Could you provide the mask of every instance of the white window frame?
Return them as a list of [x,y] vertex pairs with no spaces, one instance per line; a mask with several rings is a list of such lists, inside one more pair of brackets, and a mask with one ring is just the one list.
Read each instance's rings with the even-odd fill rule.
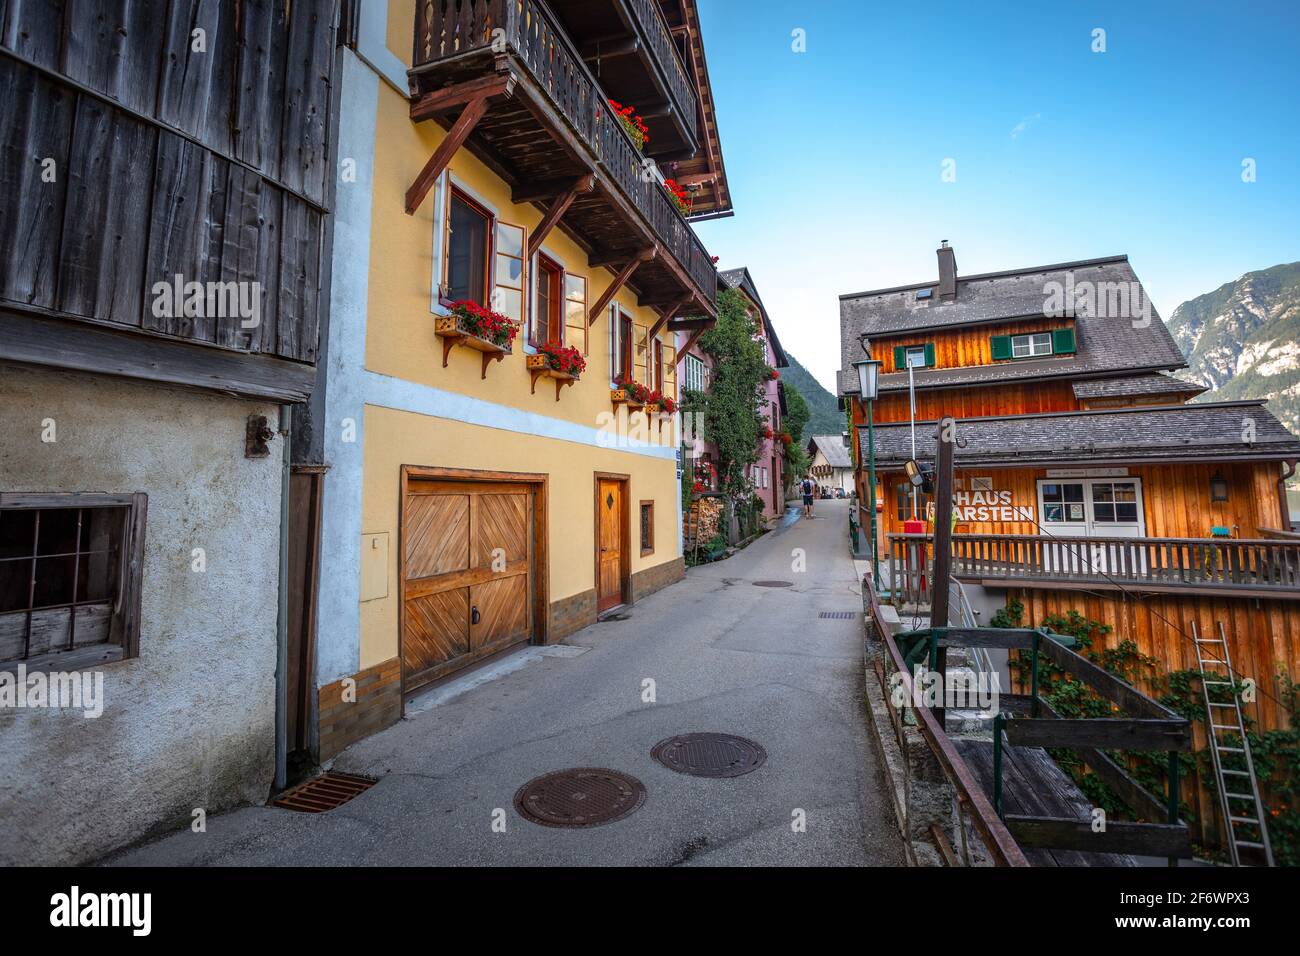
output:
[[[924,345],[919,346],[909,346],[905,347],[905,360],[904,371],[908,368],[926,368],[926,354]],[[914,357],[919,357],[919,361],[914,361]]]
[[[445,267],[445,220],[447,215],[450,190],[454,189],[466,195],[492,214],[493,246],[495,250],[495,228],[502,221],[499,208],[459,178],[446,169],[434,184],[433,194],[434,208],[433,227],[434,231],[431,284],[431,296],[430,313],[441,316],[449,316],[451,311],[440,303],[440,290]],[[495,291],[496,261],[488,263],[492,290]],[[525,250],[531,231],[521,223],[506,222],[506,225],[523,227]],[[525,297],[530,277],[523,276]],[[527,304],[525,300],[523,321],[527,321]]]
[[1011,335],[1012,358],[1025,358],[1049,356],[1053,354],[1052,332],[1037,332]]

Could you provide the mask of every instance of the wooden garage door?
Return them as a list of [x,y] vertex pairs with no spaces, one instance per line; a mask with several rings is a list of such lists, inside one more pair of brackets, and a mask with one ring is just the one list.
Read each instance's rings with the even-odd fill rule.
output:
[[532,636],[533,498],[530,486],[498,483],[411,481],[403,508],[403,670],[406,693],[491,653],[527,640]]

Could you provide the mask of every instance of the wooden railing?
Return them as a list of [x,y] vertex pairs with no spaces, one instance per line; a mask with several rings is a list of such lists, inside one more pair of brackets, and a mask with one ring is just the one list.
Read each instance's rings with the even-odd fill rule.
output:
[[639,211],[666,250],[671,253],[710,303],[717,297],[717,272],[710,255],[656,178],[646,168],[646,160],[623,129],[606,96],[543,0],[421,0],[417,3],[413,62],[415,67],[490,49],[503,42],[528,68],[532,76],[591,151],[607,176]]
[[[1300,599],[1300,541],[1269,539],[1062,537],[1042,535],[952,535],[952,573],[956,578],[1023,586],[1095,586],[1099,588],[1131,588],[1156,592],[1250,593],[1287,599]],[[932,535],[887,535],[890,582],[895,604],[927,604],[932,583]]]
[[629,5],[653,53],[653,57],[662,69],[675,105],[692,137],[697,137],[697,106],[695,90],[680,57],[657,0],[629,0]]

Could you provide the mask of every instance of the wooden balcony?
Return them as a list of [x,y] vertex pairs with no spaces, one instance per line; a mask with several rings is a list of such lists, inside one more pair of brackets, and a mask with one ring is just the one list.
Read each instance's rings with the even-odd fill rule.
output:
[[[707,251],[653,174],[653,162],[641,155],[610,108],[605,93],[547,5],[539,0],[422,0],[417,6],[411,87],[413,120],[434,119],[450,129],[448,140],[469,149],[512,187],[515,202],[534,201],[548,210],[548,229],[557,223],[588,251],[592,264],[628,270],[623,278],[639,295],[641,305],[714,316],[718,274]],[[412,186],[416,206],[423,195]]]
[[655,157],[676,158],[693,155],[698,147],[698,108],[696,91],[664,19],[659,0],[548,0],[549,6],[605,90],[617,101],[634,106],[652,131],[648,154]]
[[[1300,600],[1300,542],[1275,539],[1060,537],[1040,535],[953,535],[953,575],[961,580],[997,587],[1103,590],[1126,590],[1149,593],[1177,593]],[[894,604],[928,604],[932,577],[932,535],[887,535],[887,557]]]

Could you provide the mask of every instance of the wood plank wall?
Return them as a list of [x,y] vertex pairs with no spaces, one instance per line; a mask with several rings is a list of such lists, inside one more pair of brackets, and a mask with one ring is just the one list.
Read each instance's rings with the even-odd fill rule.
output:
[[[1281,521],[1277,482],[1281,474],[1280,464],[1259,462],[1224,464],[1172,464],[1129,467],[1130,476],[1141,478],[1147,537],[1208,537],[1213,527],[1222,525],[1234,530],[1235,537],[1259,537],[1259,528],[1276,528]],[[1033,505],[1036,520],[1043,520],[1037,506],[1037,480],[1047,477],[1047,469],[973,469],[958,469],[959,491],[970,491],[970,476],[989,477],[995,490],[1012,492],[1013,506]],[[881,476],[884,508],[882,525],[886,534],[903,532],[896,505],[896,486],[905,480],[900,473]],[[1038,534],[1037,526],[1027,521],[999,522],[962,522],[971,534]],[[1227,502],[1210,501],[1210,480],[1216,473],[1228,480],[1229,494]]]
[[[1294,679],[1300,669],[1300,602],[1172,595],[1151,595],[1135,598],[1113,594],[1026,589],[1010,593],[1025,603],[1025,624],[1038,627],[1048,615],[1066,615],[1072,608],[1088,618],[1110,624],[1114,629],[1103,645],[1114,649],[1123,640],[1132,640],[1141,653],[1155,658],[1162,672],[1196,669],[1196,655],[1191,643],[1193,621],[1202,637],[1218,637],[1217,624],[1222,621],[1228,634],[1233,669],[1237,674],[1254,678],[1259,689],[1255,702],[1244,706],[1243,713],[1255,721],[1255,730],[1284,729],[1293,726],[1294,717],[1278,704],[1279,689],[1275,677],[1282,668]],[[1183,784],[1184,799],[1195,808],[1199,824],[1198,839],[1213,843],[1220,841],[1221,812],[1211,792],[1200,779]],[[1203,724],[1194,726],[1194,750],[1203,753],[1207,745]],[[1160,690],[1147,681],[1142,689],[1155,693]]]
[[873,358],[883,361],[882,374],[905,370],[894,366],[894,348],[902,346],[912,346],[934,343],[936,352],[936,368],[952,368],[992,364],[990,338],[994,336],[1046,331],[1074,326],[1073,319],[1038,317],[1001,323],[953,329],[938,328],[897,336],[871,338],[870,345]]
[[[936,421],[948,414],[956,418],[989,417],[1079,410],[1081,406],[1068,381],[1045,381],[1032,383],[1008,383],[990,387],[972,387],[916,390],[917,421]],[[883,393],[875,405],[873,417],[876,424],[908,421],[910,417],[908,393],[904,391]],[[858,406],[862,403],[854,402],[855,423],[866,423]]]
[[[121,2],[105,0],[0,0],[0,187],[0,302],[76,319],[114,323],[168,336],[314,363],[317,357],[324,219],[329,180],[327,128],[334,33],[334,3],[281,3],[274,0]],[[154,316],[152,286],[180,274],[184,281],[260,282],[261,325],[242,329],[239,320]],[[194,30],[204,30],[204,50],[195,50]]]

